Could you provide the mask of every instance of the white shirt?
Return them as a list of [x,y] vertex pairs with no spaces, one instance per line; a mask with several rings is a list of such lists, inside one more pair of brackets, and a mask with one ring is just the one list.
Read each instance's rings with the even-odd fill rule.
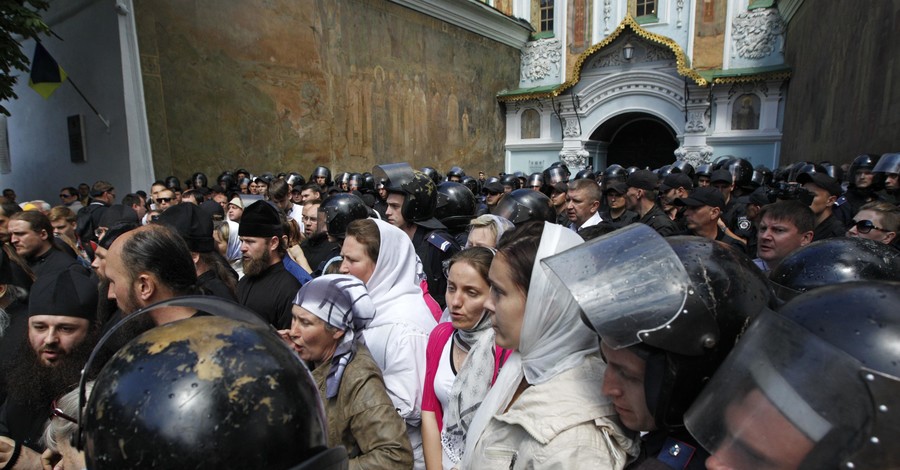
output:
[[603,221],[600,215],[599,211],[595,213],[586,221],[579,227],[573,222],[569,226],[569,228],[577,232],[584,228],[596,225]]

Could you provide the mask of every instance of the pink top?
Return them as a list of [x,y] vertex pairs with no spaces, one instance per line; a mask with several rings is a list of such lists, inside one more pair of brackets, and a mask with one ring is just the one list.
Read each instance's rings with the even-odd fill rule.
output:
[[[451,322],[446,322],[438,325],[432,331],[429,337],[426,352],[426,371],[422,403],[422,410],[433,412],[436,417],[439,431],[443,429],[443,416],[442,405],[435,394],[434,387],[435,377],[441,358],[441,354],[447,342],[451,337],[454,330]],[[495,366],[492,380],[493,384],[501,367],[513,351],[495,346],[494,354]]]

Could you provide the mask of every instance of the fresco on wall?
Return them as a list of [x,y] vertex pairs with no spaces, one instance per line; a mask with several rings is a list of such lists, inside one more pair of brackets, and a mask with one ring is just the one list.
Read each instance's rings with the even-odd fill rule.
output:
[[496,172],[502,167],[505,131],[503,113],[494,96],[499,90],[515,87],[518,81],[519,51],[383,0],[196,0],[157,0],[135,3],[149,123],[157,177],[172,174],[184,177],[197,169],[217,174],[225,168],[245,167],[253,172],[299,171],[306,176],[315,165],[324,164],[336,171],[368,171],[376,162],[409,161],[414,167],[429,166],[446,169],[453,165]]
[[695,32],[692,63],[693,68],[698,70],[721,69],[723,65],[724,43],[726,26],[727,0],[700,0],[696,1]]

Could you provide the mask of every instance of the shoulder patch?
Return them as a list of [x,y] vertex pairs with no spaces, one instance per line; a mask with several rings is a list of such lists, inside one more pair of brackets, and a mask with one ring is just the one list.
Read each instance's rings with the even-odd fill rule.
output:
[[675,469],[685,469],[691,461],[696,452],[696,448],[682,441],[669,437],[666,440],[657,458],[660,461]]
[[848,202],[845,196],[843,195],[836,200],[835,204],[836,206],[840,206]]
[[751,227],[751,221],[746,217],[742,216],[738,218],[738,228],[743,231],[749,230]]
[[441,251],[447,253],[451,253],[459,250],[458,244],[449,235],[438,232],[433,232],[427,237],[427,241]]

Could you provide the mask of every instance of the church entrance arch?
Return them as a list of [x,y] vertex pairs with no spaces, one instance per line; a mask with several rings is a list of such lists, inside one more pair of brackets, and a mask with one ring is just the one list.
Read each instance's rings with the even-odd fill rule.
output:
[[653,169],[675,162],[676,158],[674,152],[679,146],[679,142],[673,129],[661,119],[648,113],[638,112],[629,112],[612,117],[598,127],[591,136],[590,140],[608,143],[606,154],[606,166],[617,164],[627,168],[631,166]]

